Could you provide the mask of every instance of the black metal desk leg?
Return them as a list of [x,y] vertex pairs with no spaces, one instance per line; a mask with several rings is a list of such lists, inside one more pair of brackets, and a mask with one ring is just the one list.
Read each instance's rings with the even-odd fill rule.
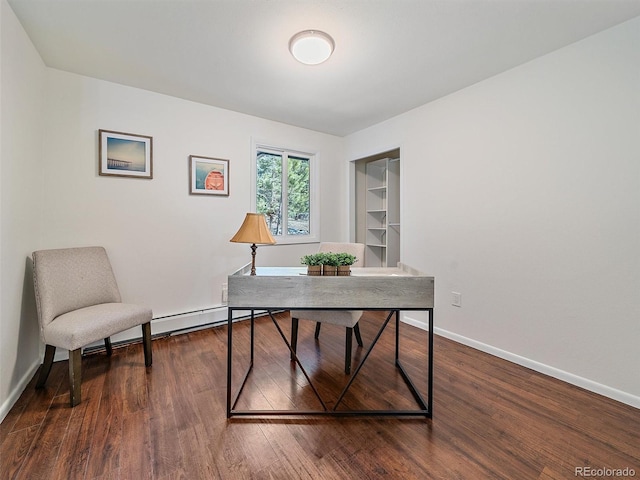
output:
[[433,348],[434,340],[433,336],[434,324],[434,312],[433,308],[428,309],[429,319],[429,324],[428,345],[429,349],[428,358],[428,376],[429,374],[428,383],[428,407],[429,415],[432,416],[433,412]]
[[399,358],[399,326],[400,328],[399,321],[399,312],[397,309],[395,312],[395,362],[397,365]]
[[231,383],[232,371],[231,373],[232,365],[232,308],[228,308],[228,341],[227,364],[227,410],[226,412],[227,418],[231,418],[231,393],[232,387]]
[[251,365],[253,365],[254,357],[254,345],[255,323],[254,310],[251,310],[250,339],[250,361]]

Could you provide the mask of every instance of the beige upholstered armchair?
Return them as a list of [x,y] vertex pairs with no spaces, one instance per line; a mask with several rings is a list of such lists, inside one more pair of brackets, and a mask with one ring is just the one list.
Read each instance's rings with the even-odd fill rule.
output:
[[[355,311],[349,311],[337,310],[333,311],[313,310],[293,310],[290,312],[292,321],[291,334],[291,345],[294,352],[297,352],[297,347],[298,327],[299,319],[304,319],[311,320],[316,322],[315,334],[315,339],[319,338],[320,329],[323,322],[334,324],[346,327],[345,344],[345,373],[349,374],[351,370],[352,338],[355,333],[357,344],[362,348],[363,344],[359,329],[358,322],[363,312],[359,310]],[[318,252],[344,252],[352,254],[356,257],[356,262],[352,265],[357,267],[364,265],[364,244],[358,243],[338,243],[324,242],[320,244]]]
[[70,401],[72,407],[81,402],[81,348],[103,338],[108,356],[112,353],[110,336],[138,325],[142,326],[145,363],[147,367],[152,365],[152,356],[150,322],[152,318],[152,310],[143,306],[122,303],[116,281],[105,249],[100,247],[74,248],[37,251],[33,253],[34,282],[41,337],[46,346],[45,355],[36,388],[43,388],[51,369],[56,347],[69,350]]

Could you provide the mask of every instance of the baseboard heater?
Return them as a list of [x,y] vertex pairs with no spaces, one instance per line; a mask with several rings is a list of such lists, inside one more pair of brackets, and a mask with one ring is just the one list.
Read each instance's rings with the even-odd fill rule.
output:
[[[165,338],[175,335],[184,334],[195,331],[223,326],[228,322],[228,314],[226,306],[218,306],[160,316],[152,318],[152,339]],[[135,343],[140,343],[143,337],[139,336],[118,339],[118,336],[112,337],[112,348],[123,347]],[[106,351],[103,341],[95,344],[83,348],[83,354],[89,354]],[[233,323],[251,318],[251,312],[247,311],[240,311],[238,315],[234,314]],[[212,320],[200,322],[193,322],[192,317],[212,317]],[[266,315],[266,311],[255,311],[253,315],[258,316]]]

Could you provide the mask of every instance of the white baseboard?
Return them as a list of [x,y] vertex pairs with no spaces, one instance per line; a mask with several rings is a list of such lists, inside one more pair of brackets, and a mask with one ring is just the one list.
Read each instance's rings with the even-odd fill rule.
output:
[[[541,363],[472,339],[435,327],[434,333],[457,342],[539,372],[640,409],[640,397],[619,390]],[[152,322],[152,336],[170,332],[193,330],[207,325],[227,321],[227,310],[225,306],[217,306],[213,308],[158,318]],[[4,419],[40,366],[41,360],[34,362],[0,407],[0,422]],[[136,327],[112,336],[113,343],[135,339],[141,337],[140,328]],[[402,322],[427,331],[429,326],[422,321],[411,318],[406,313],[402,315]],[[56,352],[55,361],[68,360],[68,351],[60,349]],[[249,312],[236,312],[240,318]]]
[[[601,395],[640,409],[640,397],[631,394],[593,381],[536,361],[454,333],[434,326],[434,333],[457,342],[525,367]],[[428,330],[428,325],[421,321],[413,319],[405,314],[402,319],[403,322],[424,330]]]
[[[184,332],[201,328],[208,325],[227,321],[227,308],[223,305],[174,315],[169,315],[154,319],[151,323],[152,336],[173,332]],[[41,352],[40,358],[36,360],[12,390],[10,394],[0,407],[0,422],[5,418],[41,365],[43,352]],[[111,337],[112,343],[124,342],[141,338],[142,333],[139,326],[122,332]],[[68,360],[68,351],[64,349],[57,349],[54,358],[54,362]],[[239,319],[251,313],[247,311],[235,311],[234,316]],[[105,343],[97,342],[86,347],[101,347]]]
[[10,394],[0,407],[0,424],[4,419],[24,391],[27,385],[31,380],[35,374],[40,365],[40,361],[38,360],[32,363],[32,364],[10,393]]

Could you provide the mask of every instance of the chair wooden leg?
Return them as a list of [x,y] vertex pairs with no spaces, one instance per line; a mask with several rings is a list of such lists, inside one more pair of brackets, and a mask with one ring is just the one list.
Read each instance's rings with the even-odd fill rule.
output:
[[297,345],[298,333],[299,319],[292,317],[291,322],[291,337],[290,341],[292,352],[290,357],[293,362],[295,359],[293,352],[298,353],[297,352]]
[[346,327],[345,346],[345,374],[350,374],[351,368],[351,360],[352,346],[353,328],[350,327]]
[[356,324],[353,328],[356,338],[356,340],[359,346],[362,347],[363,347],[363,343],[358,323],[356,323]]
[[72,408],[81,402],[81,348],[69,352],[69,369],[70,391],[70,404]]
[[314,337],[316,339],[320,338],[319,337],[321,325],[321,322],[317,322],[316,325]]
[[45,353],[44,358],[36,385],[36,388],[44,388],[45,384],[51,370],[55,354],[56,348],[55,346],[50,345],[46,344]]
[[142,324],[143,341],[143,345],[145,361],[145,366],[149,368],[152,364],[152,350],[151,333],[150,322]]
[[108,337],[104,339],[105,347],[107,355],[108,356],[112,356],[112,353],[113,351],[111,342],[110,337]]

